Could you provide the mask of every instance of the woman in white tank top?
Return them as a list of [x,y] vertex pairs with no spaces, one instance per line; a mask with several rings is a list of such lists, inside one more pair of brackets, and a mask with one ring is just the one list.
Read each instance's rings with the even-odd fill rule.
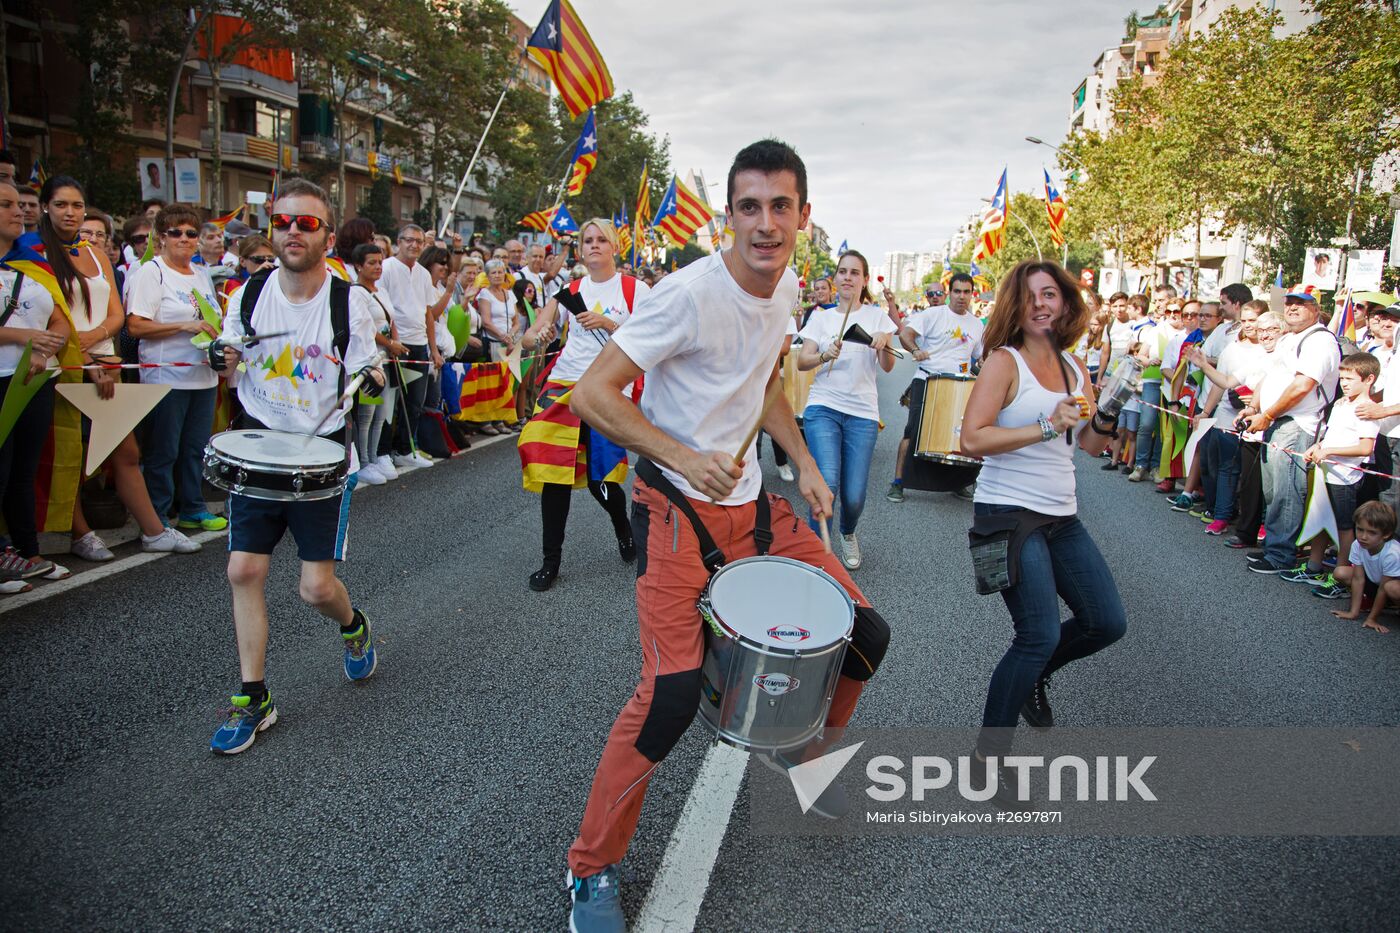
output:
[[[50,261],[69,306],[84,362],[119,362],[113,340],[125,318],[108,257],[89,243],[78,243],[78,232],[85,219],[85,197],[77,180],[58,175],[47,182],[41,194],[42,215],[40,229]],[[133,434],[128,434],[104,462],[110,466],[117,495],[141,529],[143,550],[189,553],[201,548],[176,529],[166,527],[153,507],[140,467],[140,452]],[[75,499],[70,552],[90,562],[112,560],[114,555],[86,521],[80,494]],[[97,386],[99,398],[113,399],[119,371],[89,370],[86,379]]]
[[[1054,262],[1025,262],[1004,277],[985,336],[986,360],[968,403],[962,429],[963,451],[984,458],[974,500],[974,557],[980,560],[979,542],[994,543],[999,525],[1007,539],[1011,586],[1000,589],[1015,627],[1012,642],[991,676],[977,751],[979,758],[1008,755],[1018,715],[1040,729],[1054,724],[1045,689],[1050,675],[1064,665],[1094,653],[1120,638],[1126,626],[1122,604],[1108,567],[1076,513],[1074,448],[1097,457],[1112,438],[1117,423],[1096,411],[1085,365],[1069,352],[1087,325],[1088,312],[1073,278]],[[999,767],[996,802],[1014,807],[1017,793],[1008,770]],[[1071,617],[1061,622],[1060,599],[1070,608]]]

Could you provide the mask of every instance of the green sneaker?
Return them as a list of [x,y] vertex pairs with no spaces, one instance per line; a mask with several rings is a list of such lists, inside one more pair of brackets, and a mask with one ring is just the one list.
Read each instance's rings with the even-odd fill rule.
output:
[[1324,599],[1337,600],[1348,598],[1350,594],[1349,590],[1339,585],[1330,573],[1322,585],[1314,587],[1310,591],[1313,596]]
[[206,511],[189,516],[181,515],[177,523],[177,528],[183,530],[221,531],[227,528],[228,523],[226,518]]
[[1292,570],[1286,570],[1279,574],[1280,579],[1287,582],[1300,583],[1316,586],[1324,584],[1330,575],[1326,571],[1321,569],[1314,571],[1309,569],[1305,561]]

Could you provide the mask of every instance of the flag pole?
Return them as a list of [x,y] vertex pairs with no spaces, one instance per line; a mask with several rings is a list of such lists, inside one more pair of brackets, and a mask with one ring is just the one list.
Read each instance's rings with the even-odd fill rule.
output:
[[444,237],[451,218],[454,213],[489,132],[509,90],[514,82],[520,65],[524,60],[526,54],[522,51],[518,57],[516,70],[511,73],[489,117],[473,154],[457,188],[451,205],[444,215],[437,236]]

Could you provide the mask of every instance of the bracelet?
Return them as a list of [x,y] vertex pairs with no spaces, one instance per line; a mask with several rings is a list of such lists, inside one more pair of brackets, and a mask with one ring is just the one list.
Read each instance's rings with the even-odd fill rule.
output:
[[1102,412],[1096,411],[1089,424],[1091,430],[1100,435],[1114,438],[1118,438],[1118,418],[1112,418],[1107,421],[1109,430],[1104,430],[1099,427],[1099,419]]
[[1059,436],[1060,432],[1056,430],[1052,424],[1046,417],[1042,415],[1037,420],[1042,436],[1042,442],[1050,441]]

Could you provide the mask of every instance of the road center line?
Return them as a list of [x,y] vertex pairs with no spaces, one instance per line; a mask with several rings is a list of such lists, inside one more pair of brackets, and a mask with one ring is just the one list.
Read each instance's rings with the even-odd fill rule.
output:
[[741,785],[749,753],[717,742],[709,748],[680,815],[662,860],[633,928],[636,933],[660,933],[694,928]]

